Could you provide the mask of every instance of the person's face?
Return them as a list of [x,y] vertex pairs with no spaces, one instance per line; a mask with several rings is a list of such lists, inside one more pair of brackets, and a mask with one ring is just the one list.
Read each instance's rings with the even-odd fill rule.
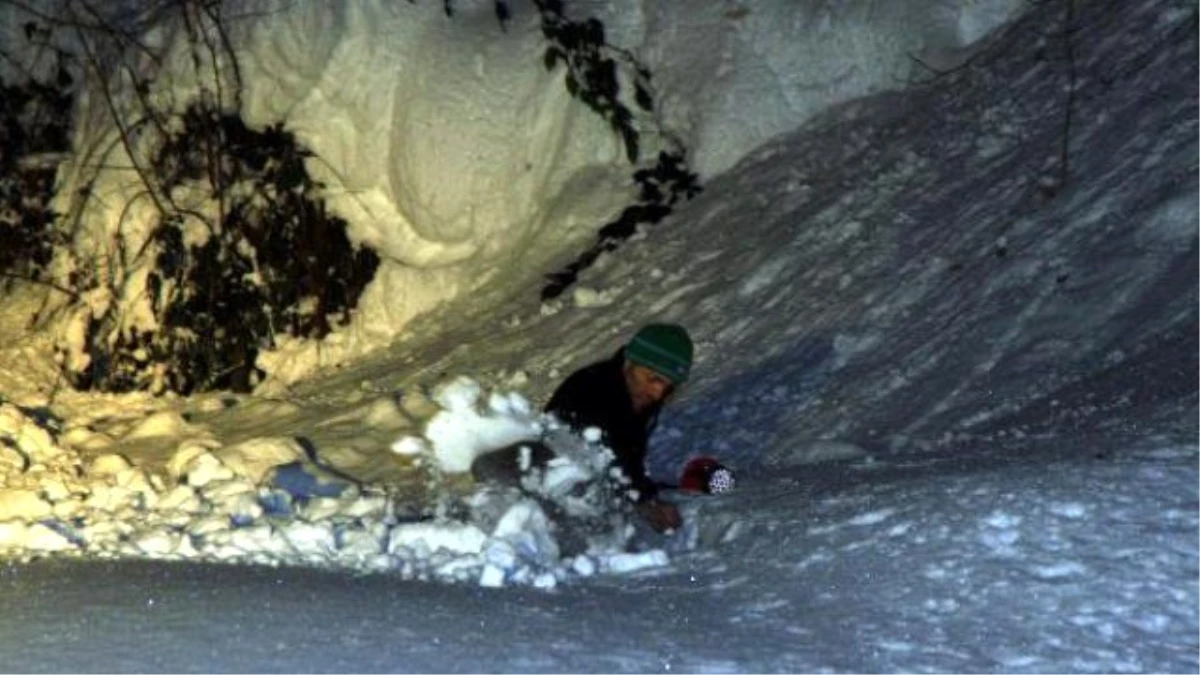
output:
[[670,379],[651,369],[637,364],[626,362],[624,369],[626,383],[635,412],[641,413],[666,400],[672,392],[674,387]]

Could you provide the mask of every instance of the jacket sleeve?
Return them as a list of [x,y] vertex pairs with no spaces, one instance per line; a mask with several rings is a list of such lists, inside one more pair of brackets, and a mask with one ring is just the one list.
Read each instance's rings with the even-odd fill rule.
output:
[[578,431],[592,423],[586,420],[588,404],[586,379],[583,372],[579,371],[571,375],[560,385],[544,408],[546,412],[553,413],[561,420]]
[[614,396],[616,392],[602,392],[604,379],[593,370],[578,371],[566,379],[555,392],[545,407],[546,411],[554,414],[578,432],[593,426],[602,430],[604,441],[615,455],[613,466],[619,468],[630,481],[621,488],[625,493],[639,502],[647,501],[657,495],[657,487],[644,471],[649,429],[641,428],[618,412],[612,401],[605,400],[606,396]]
[[647,476],[645,468],[645,452],[643,443],[641,452],[620,451],[614,448],[615,460],[614,465],[619,467],[631,482],[623,488],[623,492],[633,501],[641,503],[655,499],[658,493],[657,485]]

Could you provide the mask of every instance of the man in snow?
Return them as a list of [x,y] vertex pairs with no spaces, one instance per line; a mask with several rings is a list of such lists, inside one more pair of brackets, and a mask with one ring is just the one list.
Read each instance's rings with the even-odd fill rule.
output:
[[693,343],[685,330],[678,325],[653,323],[642,327],[629,342],[608,359],[585,367],[569,376],[557,389],[544,409],[579,431],[593,426],[601,430],[603,442],[615,453],[615,463],[630,481],[623,489],[636,505],[636,509],[654,529],[661,532],[678,528],[682,522],[678,508],[673,504],[659,499],[657,485],[646,475],[645,464],[648,441],[655,427],[660,410],[676,388],[687,379],[693,359]]
[[[659,499],[657,485],[646,475],[645,464],[648,441],[655,427],[659,411],[677,387],[687,379],[693,358],[693,344],[683,327],[670,324],[648,324],[641,329],[609,359],[586,366],[569,376],[554,393],[545,408],[577,432],[593,427],[600,429],[602,442],[615,454],[614,466],[620,469],[627,481],[620,483],[620,488],[651,527],[660,532],[678,528],[683,523],[678,508],[673,504]],[[523,474],[532,468],[546,466],[557,454],[544,443],[532,439],[479,455],[472,463],[471,472],[477,481],[520,486]]]

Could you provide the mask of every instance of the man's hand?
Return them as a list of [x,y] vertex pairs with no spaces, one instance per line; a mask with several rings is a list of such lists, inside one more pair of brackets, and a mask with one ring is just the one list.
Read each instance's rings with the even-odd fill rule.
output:
[[672,503],[653,500],[638,504],[636,508],[639,513],[655,531],[662,533],[679,528],[682,524],[682,517],[677,507]]

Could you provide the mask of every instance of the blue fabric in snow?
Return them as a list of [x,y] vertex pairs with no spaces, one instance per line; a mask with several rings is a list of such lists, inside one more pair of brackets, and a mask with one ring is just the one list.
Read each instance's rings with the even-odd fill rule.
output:
[[298,461],[276,467],[272,481],[272,486],[284,490],[294,498],[329,497],[339,497],[351,483],[339,479],[313,466]]

